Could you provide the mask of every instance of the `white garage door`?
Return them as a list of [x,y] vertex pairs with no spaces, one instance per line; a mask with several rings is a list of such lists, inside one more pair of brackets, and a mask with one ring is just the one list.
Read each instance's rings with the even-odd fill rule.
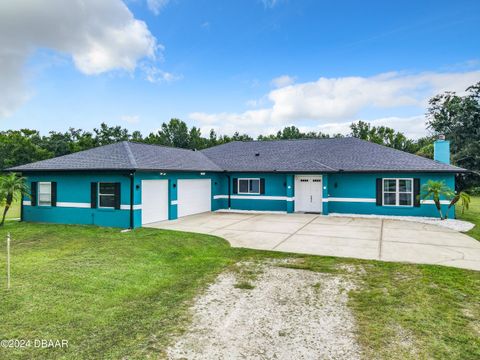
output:
[[142,225],[155,222],[166,220],[168,219],[168,180],[142,180]]
[[180,217],[194,214],[211,211],[211,179],[185,179],[177,181],[178,189],[177,195],[178,203],[178,217]]

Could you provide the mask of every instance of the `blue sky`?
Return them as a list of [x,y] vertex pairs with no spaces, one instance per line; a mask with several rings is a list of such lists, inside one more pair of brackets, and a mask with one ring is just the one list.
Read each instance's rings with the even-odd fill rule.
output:
[[424,135],[424,116],[427,98],[440,91],[449,90],[460,91],[480,80],[480,1],[346,1],[244,0],[240,1],[192,0],[106,0],[101,6],[90,0],[81,3],[75,0],[67,7],[40,8],[36,1],[21,0],[0,6],[0,66],[0,119],[0,130],[29,127],[45,133],[51,130],[63,131],[71,127],[90,129],[102,122],[148,132],[158,129],[163,121],[176,117],[201,128],[206,136],[208,128],[215,128],[219,133],[246,132],[252,135],[271,132],[288,125],[295,125],[303,129],[328,132],[347,132],[349,123],[360,119],[394,127],[414,137]]

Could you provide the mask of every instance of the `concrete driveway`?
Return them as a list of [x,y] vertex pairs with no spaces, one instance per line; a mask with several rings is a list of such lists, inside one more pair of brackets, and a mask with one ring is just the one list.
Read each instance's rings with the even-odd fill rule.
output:
[[438,226],[398,220],[336,217],[308,214],[265,214],[219,213],[205,213],[181,218],[177,220],[149,224],[148,227],[208,234],[219,236],[229,241],[232,246],[237,247],[318,255],[323,255],[392,261],[445,265],[476,270],[480,270],[480,242],[464,234]]

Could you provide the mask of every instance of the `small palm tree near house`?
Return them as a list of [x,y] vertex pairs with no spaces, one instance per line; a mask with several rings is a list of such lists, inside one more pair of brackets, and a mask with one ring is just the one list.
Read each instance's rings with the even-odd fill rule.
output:
[[18,175],[14,173],[11,173],[6,175],[0,176],[0,204],[5,206],[0,224],[3,227],[7,213],[13,201],[16,200],[21,199],[23,194],[27,194],[28,190],[25,182],[25,178]]
[[422,186],[420,198],[423,200],[428,199],[433,199],[433,200],[442,220],[445,219],[442,212],[440,198],[443,197],[449,199],[454,197],[454,191],[446,185],[444,181],[438,181],[428,180],[427,183]]
[[465,210],[468,210],[470,205],[471,199],[470,195],[467,193],[462,191],[455,195],[454,197],[451,201],[448,207],[448,210],[458,202],[460,201],[462,215],[464,214]]
[[[470,198],[468,194],[464,192],[459,192],[457,195],[451,188],[446,185],[444,181],[438,181],[428,180],[427,183],[422,186],[420,198],[423,200],[428,199],[432,199],[440,215],[440,218],[443,220],[448,218],[448,212],[456,203],[460,201],[462,208],[462,213],[469,208]],[[441,207],[441,198],[444,198],[451,201],[448,206],[447,212],[444,217]]]

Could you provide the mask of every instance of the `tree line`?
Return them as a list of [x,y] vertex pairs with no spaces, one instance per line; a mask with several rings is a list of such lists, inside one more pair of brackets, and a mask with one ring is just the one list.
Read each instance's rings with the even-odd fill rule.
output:
[[[178,119],[172,119],[167,123],[163,123],[160,129],[145,136],[138,131],[131,132],[127,129],[120,126],[109,126],[105,123],[90,131],[72,128],[65,132],[50,131],[48,135],[42,136],[37,130],[29,129],[0,131],[0,169],[72,153],[121,141],[133,141],[142,143],[171,146],[199,150],[233,141],[250,141],[255,139],[248,135],[236,133],[231,136],[225,135],[218,136],[214,130],[210,131],[208,138],[203,136],[198,128],[194,126],[190,128],[185,122]],[[407,139],[403,134],[387,127],[376,127],[362,121],[351,124],[351,136],[371,141],[398,149],[431,157],[430,151],[423,148],[433,141],[428,137],[416,141]],[[288,126],[274,134],[257,136],[257,140],[301,139],[328,138],[332,136],[321,132],[301,132],[296,126]],[[345,135],[337,134],[332,137],[342,137]]]
[[[139,131],[132,132],[120,126],[109,126],[103,123],[92,131],[72,128],[65,132],[50,131],[47,135],[41,135],[38,130],[29,129],[0,131],[0,170],[10,167],[72,153],[125,140],[151,144],[171,146],[198,150],[233,141],[243,141],[254,140],[250,135],[237,133],[231,136],[219,135],[212,129],[206,137],[202,135],[199,128],[194,126],[190,128],[185,122],[179,119],[173,119],[162,124],[160,129],[145,136]],[[466,89],[466,95],[461,96],[451,92],[441,93],[430,100],[427,115],[427,126],[432,135],[415,140],[407,138],[404,134],[389,127],[372,125],[363,121],[354,122],[350,126],[351,131],[348,135],[429,158],[433,158],[433,143],[438,134],[444,134],[452,143],[452,161],[455,165],[480,172],[480,82]],[[274,134],[257,136],[256,140],[304,139],[338,137],[345,136],[340,134],[331,135],[320,132],[303,132],[294,126],[288,126]],[[473,173],[461,179],[465,186],[470,186],[479,180]]]

